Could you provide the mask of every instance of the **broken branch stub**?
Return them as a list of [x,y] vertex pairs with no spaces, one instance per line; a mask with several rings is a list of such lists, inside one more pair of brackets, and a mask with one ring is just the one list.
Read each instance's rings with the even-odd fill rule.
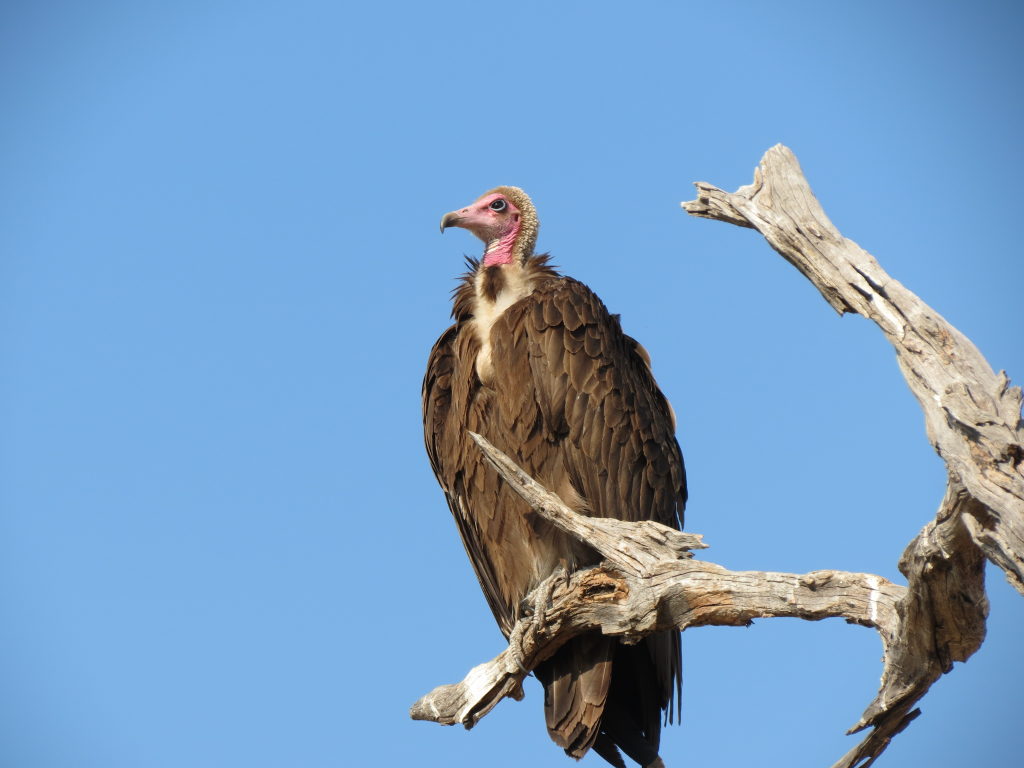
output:
[[578,540],[590,546],[611,563],[624,570],[641,576],[646,574],[648,569],[666,560],[692,556],[689,550],[706,548],[701,536],[682,532],[654,521],[631,523],[616,519],[588,517],[577,514],[558,497],[528,475],[507,456],[479,434],[469,432],[487,460],[510,486],[524,499],[535,512]]

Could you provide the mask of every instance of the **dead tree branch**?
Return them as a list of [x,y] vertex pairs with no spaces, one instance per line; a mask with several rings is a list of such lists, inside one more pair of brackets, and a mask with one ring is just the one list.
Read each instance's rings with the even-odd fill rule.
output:
[[984,557],[1003,569],[1010,583],[1024,595],[1024,432],[1021,420],[1021,389],[1011,386],[1004,371],[996,375],[976,347],[942,317],[884,271],[870,254],[838,233],[814,196],[792,152],[780,144],[767,151],[756,170],[753,183],[731,194],[704,182],[697,183],[698,199],[682,204],[690,214],[757,229],[774,249],[808,278],[838,313],[855,312],[875,322],[896,350],[899,366],[925,414],[927,437],[947,465],[949,485],[936,516],[907,547],[898,565],[908,580],[908,591],[898,603],[900,637],[890,641],[893,659],[886,658],[881,688],[852,731],[873,726],[873,731],[835,767],[869,765],[915,715],[912,708],[938,677],[951,669],[953,661],[964,661],[983,643],[988,606],[984,588]]
[[472,727],[506,695],[518,698],[523,677],[571,638],[594,629],[632,643],[653,632],[707,625],[746,626],[755,618],[779,616],[818,620],[835,616],[880,630],[886,659],[896,658],[888,645],[900,636],[897,606],[907,590],[878,576],[837,571],[817,571],[802,575],[766,572],[733,572],[712,563],[693,560],[689,550],[705,547],[699,535],[680,532],[653,522],[632,523],[580,516],[479,435],[473,435],[487,459],[538,514],[595,549],[606,558],[600,566],[568,575],[558,573],[544,582],[526,600],[533,610],[514,627],[508,648],[491,661],[473,668],[461,683],[440,686],[416,702],[411,709],[412,718]]
[[[895,348],[901,370],[925,414],[928,438],[948,467],[950,486],[947,503],[960,498],[960,488],[977,504],[960,503],[956,510],[974,541],[991,561],[1004,570],[1011,584],[1024,595],[1024,432],[1021,421],[1022,390],[1011,386],[1004,371],[996,375],[976,347],[941,316],[883,270],[875,259],[834,227],[815,198],[791,150],[779,144],[767,151],[755,172],[754,183],[731,194],[704,182],[697,182],[698,199],[681,205],[690,214],[757,229],[774,249],[808,278],[838,313],[855,312],[875,322]],[[940,510],[939,519],[950,517]]]

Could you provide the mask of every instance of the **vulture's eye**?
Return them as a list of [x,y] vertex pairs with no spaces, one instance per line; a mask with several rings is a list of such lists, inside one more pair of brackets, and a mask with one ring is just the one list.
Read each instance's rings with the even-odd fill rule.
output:
[[493,201],[489,206],[490,209],[499,212],[503,211],[507,208],[507,204],[505,200],[500,198]]

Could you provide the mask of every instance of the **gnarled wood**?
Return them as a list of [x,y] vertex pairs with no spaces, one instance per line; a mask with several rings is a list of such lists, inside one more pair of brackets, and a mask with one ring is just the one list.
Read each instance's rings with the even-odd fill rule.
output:
[[948,467],[948,488],[937,515],[906,548],[899,564],[908,581],[908,591],[898,604],[900,636],[889,640],[893,658],[887,658],[880,690],[852,731],[874,727],[865,740],[837,763],[836,768],[869,765],[918,712],[911,710],[935,680],[957,661],[965,661],[983,643],[988,606],[984,588],[984,556],[1003,569],[1011,584],[1024,595],[1024,434],[1021,418],[1021,392],[1002,371],[996,375],[975,346],[941,316],[884,271],[871,255],[841,235],[821,209],[790,150],[778,144],[766,153],[755,172],[754,182],[731,194],[706,183],[697,183],[698,199],[681,205],[691,214],[757,229],[775,250],[807,277],[837,312],[856,312],[874,321],[893,345],[901,371],[925,413],[927,437]]
[[1010,583],[1024,595],[1024,431],[1021,419],[1022,390],[1011,386],[1004,371],[996,375],[976,347],[941,316],[883,270],[872,256],[840,234],[825,214],[806,181],[792,152],[780,144],[768,150],[755,172],[754,183],[729,194],[705,182],[697,182],[698,199],[681,205],[690,214],[758,229],[774,249],[809,279],[838,313],[855,312],[874,321],[894,346],[901,370],[925,414],[928,438],[947,465],[951,486],[964,489],[978,504],[959,508],[973,540],[991,561],[1004,570]]
[[594,630],[631,640],[665,629],[710,625],[743,627],[756,618],[779,616],[818,620],[833,616],[880,629],[883,637],[897,636],[899,619],[895,608],[905,589],[875,575],[820,570],[803,575],[765,572],[733,572],[712,563],[688,559],[663,562],[646,576],[623,572],[606,564],[577,573],[552,577],[533,594],[550,596],[550,602],[521,620],[513,633],[514,642],[494,659],[471,670],[461,683],[440,686],[416,702],[411,709],[412,718],[472,727],[503,698],[518,691],[525,674],[574,636]]
[[504,697],[516,694],[525,675],[572,637],[592,629],[633,642],[653,632],[707,625],[746,626],[755,618],[779,616],[818,620],[834,616],[880,630],[887,671],[891,660],[900,658],[891,646],[902,639],[902,618],[897,609],[907,590],[879,576],[827,570],[800,575],[768,572],[734,572],[708,562],[692,560],[691,549],[706,547],[698,535],[684,533],[648,521],[634,522],[581,516],[529,476],[508,457],[479,435],[472,436],[501,477],[541,516],[606,556],[601,566],[569,575],[557,574],[544,581],[526,600],[534,609],[514,627],[509,648],[489,663],[475,667],[461,683],[439,687],[412,706],[412,718],[471,727]]
[[411,709],[412,718],[472,727],[504,697],[516,695],[526,674],[573,637],[594,629],[632,643],[653,632],[707,625],[746,626],[755,618],[778,616],[818,620],[834,616],[880,630],[886,660],[892,657],[888,644],[900,636],[898,606],[906,590],[879,576],[824,570],[801,575],[766,572],[733,572],[712,563],[692,560],[689,549],[706,547],[698,535],[682,533],[648,521],[633,522],[581,516],[527,475],[512,460],[478,435],[472,436],[499,473],[541,516],[598,551],[607,558],[600,566],[568,575],[556,573],[535,589],[526,602],[534,607],[514,628],[509,647],[490,662],[475,667],[460,684],[440,686],[416,702]]

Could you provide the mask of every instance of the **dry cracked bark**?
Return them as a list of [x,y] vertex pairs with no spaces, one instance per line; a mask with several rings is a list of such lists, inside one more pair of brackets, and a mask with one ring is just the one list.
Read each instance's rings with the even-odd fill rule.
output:
[[706,548],[699,535],[681,532],[654,522],[633,523],[580,516],[479,435],[474,435],[486,458],[538,514],[597,550],[606,559],[600,566],[571,574],[557,573],[540,585],[527,600],[533,609],[514,627],[509,647],[490,662],[475,667],[461,683],[439,686],[411,707],[412,718],[472,727],[505,696],[519,697],[522,680],[539,663],[553,654],[563,643],[583,632],[597,630],[630,642],[656,631],[705,625],[746,626],[755,618],[778,616],[818,620],[835,616],[880,630],[887,659],[891,640],[899,636],[897,605],[907,590],[879,576],[826,570],[801,575],[766,572],[733,572],[712,563],[691,559],[690,550]]
[[976,347],[941,316],[884,271],[872,256],[839,233],[816,200],[791,150],[778,144],[767,152],[756,169],[753,183],[730,194],[707,183],[697,183],[698,199],[682,205],[689,214],[758,229],[774,249],[808,278],[838,313],[855,312],[875,322],[893,346],[904,378],[924,411],[928,439],[947,465],[947,491],[936,516],[905,549],[898,565],[908,581],[908,592],[897,604],[901,630],[885,659],[881,688],[852,731],[874,727],[865,739],[835,766],[868,766],[917,712],[912,708],[937,678],[978,650],[984,638],[988,604],[984,588],[984,558],[1003,569],[1010,583],[1024,595],[1024,431],[1021,426],[1021,389],[1011,386],[1004,371],[996,375]]
[[[754,183],[729,194],[705,182],[697,182],[698,199],[682,205],[689,214],[758,229],[774,249],[808,278],[838,313],[855,312],[875,322],[893,346],[906,381],[924,411],[928,438],[948,467],[950,489],[942,508],[951,510],[962,489],[976,504],[959,503],[956,510],[972,539],[988,559],[1004,570],[1010,583],[1024,595],[1024,433],[1021,422],[1021,389],[1010,385],[1005,372],[995,373],[975,346],[941,316],[883,270],[872,256],[839,233],[816,200],[792,152],[780,144],[767,151],[755,172]],[[940,508],[939,519],[949,517]]]
[[884,650],[880,691],[850,731],[872,730],[832,768],[862,768],[873,763],[891,741],[919,712],[914,707],[937,678],[974,653],[984,640],[988,604],[984,588],[984,559],[1002,568],[1011,584],[1024,595],[1024,432],[1021,420],[1021,393],[1003,373],[995,374],[975,346],[926,304],[885,273],[870,255],[839,233],[822,211],[790,150],[778,144],[764,155],[752,183],[732,193],[698,182],[698,199],[682,205],[692,215],[758,229],[773,248],[805,275],[839,313],[856,312],[874,321],[894,346],[902,372],[925,413],[928,438],[949,469],[947,491],[936,515],[907,547],[898,563],[909,584],[903,588],[875,575],[823,570],[803,575],[765,572],[735,572],[692,558],[690,550],[704,547],[698,535],[678,532],[654,523],[635,523],[580,517],[481,438],[476,438],[485,456],[540,515],[594,547],[606,560],[598,567],[571,574],[554,574],[528,598],[533,608],[514,629],[509,648],[491,661],[475,667],[461,683],[437,687],[411,707],[413,718],[471,727],[505,696],[521,697],[521,679],[571,637],[595,629],[630,642],[658,630],[706,625],[742,625],[760,617],[785,616],[816,620],[833,616],[878,629]]

